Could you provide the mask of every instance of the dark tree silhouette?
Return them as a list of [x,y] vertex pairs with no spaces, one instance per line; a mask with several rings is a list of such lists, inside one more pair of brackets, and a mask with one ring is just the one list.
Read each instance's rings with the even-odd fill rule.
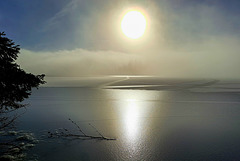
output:
[[30,73],[26,73],[23,69],[21,69],[19,65],[15,62],[18,56],[19,53],[20,55],[20,50],[19,45],[15,45],[15,43],[11,40],[6,37],[5,36],[4,32],[0,32],[0,110],[3,111],[3,110],[7,111],[17,109],[24,106],[21,102],[22,101],[26,98],[28,98],[31,93],[31,89],[35,87],[38,88],[40,84],[44,84],[45,83],[44,78],[45,74],[39,75],[34,75]]
[[[0,132],[1,130],[0,139],[0,160],[16,160],[13,158],[17,158],[17,160],[24,160],[21,154],[24,149],[27,149],[21,145],[25,145],[26,141],[22,144],[16,139],[23,136],[17,136],[21,133],[14,132],[14,136],[8,130],[12,128],[16,119],[22,114],[17,114],[17,109],[26,106],[21,103],[25,98],[28,98],[31,93],[32,88],[38,88],[40,84],[44,84],[46,82],[43,80],[45,75],[34,75],[30,73],[26,73],[15,61],[20,53],[19,45],[15,45],[15,43],[11,40],[6,37],[5,36],[4,32],[0,32]],[[14,152],[13,149],[18,150],[18,152]]]

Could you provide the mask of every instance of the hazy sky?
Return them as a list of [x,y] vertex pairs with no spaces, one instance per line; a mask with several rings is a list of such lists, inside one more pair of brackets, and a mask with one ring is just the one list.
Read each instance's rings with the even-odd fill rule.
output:
[[[16,43],[21,45],[21,53],[18,61],[22,68],[30,72],[37,73],[44,73],[50,76],[75,76],[108,75],[126,74],[155,75],[167,77],[240,78],[240,44],[240,0],[234,0],[130,0],[51,0],[9,0],[7,1],[0,1],[0,31],[5,31],[8,37],[14,40]],[[122,34],[120,25],[123,14],[126,10],[135,7],[140,8],[144,13],[147,18],[147,28],[144,36],[136,40],[132,40],[126,37]]]

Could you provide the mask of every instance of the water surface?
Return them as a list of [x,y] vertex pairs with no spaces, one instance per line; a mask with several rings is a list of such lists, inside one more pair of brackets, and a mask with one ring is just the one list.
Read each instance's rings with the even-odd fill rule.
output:
[[[38,90],[34,90],[32,96],[25,102],[30,104],[26,112],[21,118],[18,124],[19,128],[25,130],[32,131],[40,141],[29,153],[36,155],[38,159],[46,161],[59,160],[67,161],[72,160],[239,160],[240,156],[239,152],[240,146],[240,95],[236,92],[229,93],[223,92],[207,92],[172,91],[132,90],[108,89],[78,88],[56,88],[45,87]],[[90,123],[100,131],[104,136],[118,139],[114,141],[86,140],[76,139],[75,140],[65,139],[55,139],[44,137],[48,130],[54,130],[60,128],[66,128],[74,132],[78,132],[76,128],[67,118],[74,120],[87,134],[97,135],[96,131],[88,124]]]

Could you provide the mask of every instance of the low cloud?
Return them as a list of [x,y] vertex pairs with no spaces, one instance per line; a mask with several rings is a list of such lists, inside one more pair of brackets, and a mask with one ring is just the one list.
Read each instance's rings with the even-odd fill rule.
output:
[[18,60],[18,62],[22,68],[29,72],[37,74],[45,73],[48,76],[62,76],[66,77],[73,76],[90,76],[113,75],[154,75],[162,77],[183,78],[225,78],[240,78],[240,74],[239,70],[240,66],[239,51],[240,51],[239,40],[229,37],[209,37],[208,41],[200,44],[194,43],[189,44],[189,46],[184,46],[183,49],[179,48],[171,49],[173,48],[165,48],[148,51],[147,50],[142,53],[126,53],[114,51],[92,51],[83,49],[63,50],[52,52],[36,52],[23,49]]
[[64,50],[52,52],[36,52],[28,50],[22,49],[18,62],[22,68],[29,72],[35,73],[44,73],[48,76],[88,76],[105,75],[128,74],[144,74],[145,69],[143,63],[143,58],[136,55],[132,55],[124,53],[111,51],[91,51],[82,49],[68,50]]

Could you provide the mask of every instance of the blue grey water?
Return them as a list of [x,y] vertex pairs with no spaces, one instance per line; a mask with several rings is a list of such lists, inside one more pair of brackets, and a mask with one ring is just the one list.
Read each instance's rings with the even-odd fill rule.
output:
[[[38,160],[47,161],[101,160],[161,160],[166,161],[185,160],[240,160],[240,93],[237,89],[237,84],[228,84],[227,88],[225,83],[214,84],[211,88],[209,86],[199,87],[199,83],[194,82],[187,90],[176,88],[176,83],[174,86],[175,90],[172,88],[161,90],[146,90],[145,87],[141,89],[127,89],[76,87],[42,87],[38,90],[34,90],[30,98],[24,102],[29,104],[26,111],[19,120],[17,125],[19,129],[33,132],[40,141],[36,146],[29,151],[29,154],[36,156]],[[79,139],[50,138],[46,137],[48,130],[53,131],[59,128],[66,128],[77,134],[77,129],[67,118],[74,120],[82,129],[86,133],[92,135],[98,135],[89,123],[98,129],[104,136],[117,139],[112,141],[88,139],[87,140]],[[186,84],[180,83],[185,88]],[[202,82],[200,84],[207,84]]]

